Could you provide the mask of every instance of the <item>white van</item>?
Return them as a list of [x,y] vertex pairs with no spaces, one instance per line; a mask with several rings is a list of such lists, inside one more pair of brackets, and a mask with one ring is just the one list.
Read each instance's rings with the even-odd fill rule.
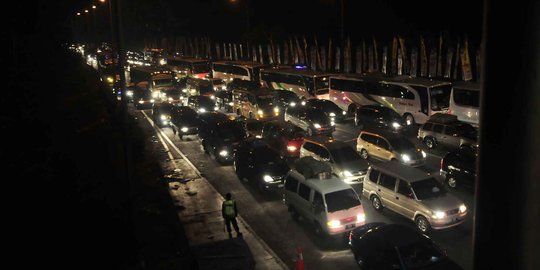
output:
[[480,91],[480,84],[475,82],[465,82],[463,83],[455,84],[451,91],[450,98],[448,114],[452,114],[457,116],[458,120],[468,123],[476,127],[480,126],[479,125],[479,113]]
[[[365,224],[365,215],[364,210],[358,195],[351,186],[345,183],[337,177],[331,175],[331,168],[322,173],[317,174],[309,173],[316,171],[321,168],[330,168],[326,163],[314,160],[312,157],[303,157],[296,162],[298,170],[291,170],[286,176],[284,190],[284,201],[293,219],[297,220],[300,216],[309,222],[314,224],[315,233],[320,236],[327,235],[335,235],[350,231],[357,227]],[[300,169],[298,164],[307,159],[313,165],[312,169],[304,170]]]

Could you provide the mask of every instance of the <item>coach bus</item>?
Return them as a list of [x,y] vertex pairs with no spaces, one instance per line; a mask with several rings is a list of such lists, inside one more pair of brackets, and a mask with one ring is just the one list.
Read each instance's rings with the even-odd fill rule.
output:
[[244,61],[217,61],[212,64],[212,68],[213,78],[217,78],[222,79],[227,83],[231,82],[233,79],[237,78],[243,80],[260,82],[260,72],[262,68],[270,67],[269,65],[265,65],[258,62]]
[[275,89],[288,90],[293,92],[301,98],[308,99],[312,98],[325,99],[329,99],[329,78],[332,74],[324,72],[304,69],[265,69],[261,71],[261,81],[266,84],[267,87]]
[[207,59],[203,59],[183,57],[174,56],[166,59],[166,66],[173,71],[176,75],[177,79],[180,79],[186,77],[205,78],[209,77],[209,74],[211,70],[211,62]]
[[374,104],[381,104],[394,110],[403,116],[409,124],[416,123],[424,123],[433,113],[446,113],[448,109],[450,93],[452,85],[451,82],[434,80],[423,78],[416,78],[405,76],[365,75],[341,75],[330,77],[330,89],[329,94],[330,100],[337,104],[341,108],[353,115],[359,106]]
[[[129,77],[130,85],[139,88],[139,89],[150,90],[154,99],[161,99],[167,96],[167,93],[177,90],[174,84],[173,76],[172,71],[166,68],[160,67],[152,67],[139,66],[135,67],[129,67]],[[126,95],[130,95],[129,91]]]

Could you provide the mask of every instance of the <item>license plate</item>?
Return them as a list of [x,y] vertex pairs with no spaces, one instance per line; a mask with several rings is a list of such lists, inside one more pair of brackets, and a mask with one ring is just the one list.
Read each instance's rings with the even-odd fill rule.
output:
[[346,225],[345,228],[346,229],[350,229],[355,227],[357,225],[353,224],[348,224],[350,225]]

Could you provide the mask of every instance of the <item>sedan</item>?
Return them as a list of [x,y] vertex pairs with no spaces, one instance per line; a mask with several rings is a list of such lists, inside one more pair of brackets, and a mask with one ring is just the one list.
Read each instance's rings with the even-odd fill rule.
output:
[[183,140],[184,136],[198,135],[199,117],[196,111],[191,108],[187,106],[180,106],[175,108],[171,115],[171,119],[170,124],[173,131],[176,135],[178,133],[180,139]]
[[401,224],[369,223],[350,232],[349,237],[349,244],[354,256],[355,260],[361,269],[450,269],[463,269],[447,256],[445,251],[438,247],[436,243],[431,239],[417,230]]
[[254,184],[262,191],[279,188],[283,187],[285,176],[289,170],[289,168],[284,159],[282,159],[280,155],[269,147],[262,139],[250,138],[240,143],[234,155],[234,168],[240,180],[246,180]]
[[330,117],[331,121],[338,122],[340,122],[344,120],[347,115],[347,112],[338,107],[334,102],[328,100],[320,99],[310,99],[306,101],[304,106],[308,106],[313,107],[324,112],[325,113]]

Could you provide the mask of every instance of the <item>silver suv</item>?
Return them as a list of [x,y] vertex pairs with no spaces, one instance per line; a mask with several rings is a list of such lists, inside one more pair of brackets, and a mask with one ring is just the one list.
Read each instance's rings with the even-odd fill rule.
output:
[[477,130],[469,124],[457,120],[457,116],[448,114],[437,113],[433,115],[419,128],[417,137],[429,148],[433,149],[439,145],[454,149],[467,147],[473,149],[478,148]]
[[446,191],[443,185],[431,175],[412,167],[406,166],[396,163],[382,163],[371,165],[363,182],[363,195],[370,199],[375,210],[382,211],[385,207],[414,221],[419,229],[423,232],[427,232],[431,229],[443,229],[452,227],[463,223],[467,214],[467,208],[461,200]]

